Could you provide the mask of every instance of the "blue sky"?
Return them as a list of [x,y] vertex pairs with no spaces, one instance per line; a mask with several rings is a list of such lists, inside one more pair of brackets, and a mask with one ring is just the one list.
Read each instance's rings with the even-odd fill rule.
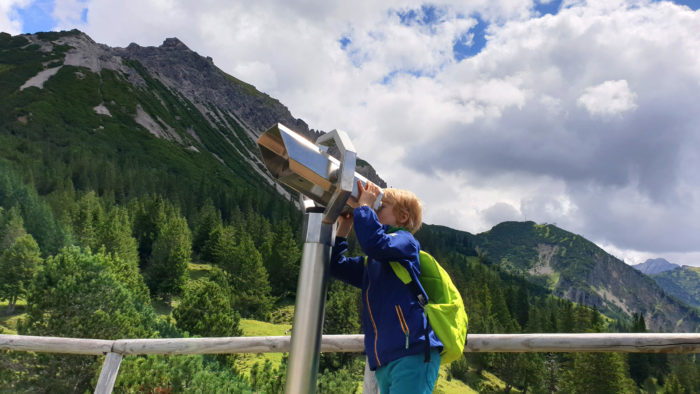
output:
[[30,7],[22,8],[17,7],[16,9],[22,22],[22,33],[33,33],[41,31],[50,31],[55,27],[56,23],[52,16],[54,9],[54,3],[50,0],[37,0],[30,4]]

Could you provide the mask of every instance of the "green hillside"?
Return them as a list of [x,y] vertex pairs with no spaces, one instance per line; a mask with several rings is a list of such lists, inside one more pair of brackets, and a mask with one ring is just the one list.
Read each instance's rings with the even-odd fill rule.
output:
[[594,306],[610,317],[621,320],[629,319],[634,313],[645,315],[648,328],[658,331],[697,332],[700,328],[700,312],[671,297],[650,278],[612,256],[591,242],[582,237],[549,224],[540,225],[533,222],[503,222],[489,231],[475,236],[473,242],[482,256],[493,264],[508,272],[525,277],[552,290],[554,294],[585,305]]
[[[212,200],[227,219],[236,208],[275,213],[297,219],[295,209],[252,169],[239,152],[253,148],[253,143],[234,119],[205,119],[193,104],[152,77],[137,62],[126,62],[145,82],[145,86],[134,86],[123,75],[106,68],[95,74],[88,69],[65,65],[40,88],[34,87],[19,90],[23,83],[37,73],[46,62],[57,62],[67,49],[58,45],[48,54],[22,37],[3,34],[0,38],[0,53],[5,71],[0,74],[0,130],[0,155],[27,179],[31,179],[40,195],[51,195],[67,189],[93,190],[117,203],[124,203],[135,197],[147,194],[164,194],[179,205],[188,217],[199,207],[203,195]],[[157,138],[133,119],[141,109],[171,133],[176,143],[166,138]],[[93,108],[103,105],[111,115],[98,114]],[[186,130],[195,130],[197,138],[192,137]],[[231,129],[224,127],[224,121],[235,126]]]
[[[228,336],[281,332],[289,327],[301,256],[301,216],[292,196],[272,185],[260,165],[253,139],[259,124],[291,118],[279,102],[226,75],[174,38],[161,47],[114,49],[98,45],[78,31],[20,36],[0,35],[0,329],[9,334],[113,339]],[[416,238],[447,268],[465,300],[472,333],[646,331],[645,321],[670,317],[654,311],[617,320],[602,317],[594,304],[568,293],[585,285],[590,290],[604,285],[592,275],[604,253],[557,227],[512,223],[477,236],[440,226],[425,225]],[[648,379],[656,387],[672,381],[694,388],[698,368],[695,359],[646,358],[635,360],[619,354],[471,354],[443,369],[438,387],[443,391],[512,392],[625,392]],[[124,358],[117,382],[117,392],[279,392],[284,384],[285,356],[157,356]],[[0,351],[0,392],[93,392],[103,358]],[[330,283],[323,332],[330,334],[361,333],[359,291],[334,280]],[[362,377],[363,355],[323,354],[320,360],[319,392],[355,392]],[[540,265],[540,243],[546,243],[551,268],[558,271],[559,280],[544,281],[521,274]],[[351,252],[360,254],[356,239],[350,236]],[[559,259],[576,256],[575,265]]]
[[676,298],[693,306],[700,308],[700,268],[696,267],[684,266],[683,267],[657,274],[651,276],[663,289]]

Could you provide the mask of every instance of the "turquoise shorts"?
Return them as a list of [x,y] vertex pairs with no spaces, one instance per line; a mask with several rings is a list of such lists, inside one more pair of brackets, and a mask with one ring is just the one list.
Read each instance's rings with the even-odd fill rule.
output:
[[436,349],[431,349],[430,362],[425,363],[425,354],[421,353],[400,358],[376,369],[375,374],[378,384],[379,390],[381,394],[389,394],[422,393],[429,394],[433,392],[434,386],[438,376],[441,359],[440,352]]

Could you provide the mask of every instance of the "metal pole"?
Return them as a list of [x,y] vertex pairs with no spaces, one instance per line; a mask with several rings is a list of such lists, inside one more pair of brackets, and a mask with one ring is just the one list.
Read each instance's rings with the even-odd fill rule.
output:
[[331,250],[334,230],[334,224],[323,224],[324,212],[306,212],[304,224],[304,243],[300,274],[298,284],[292,333],[291,338],[291,344],[285,394],[302,394],[315,392],[320,350],[321,337]]

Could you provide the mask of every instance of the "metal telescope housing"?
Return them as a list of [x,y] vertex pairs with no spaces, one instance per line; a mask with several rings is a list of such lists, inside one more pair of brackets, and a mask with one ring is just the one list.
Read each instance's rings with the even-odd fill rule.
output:
[[[272,175],[279,181],[313,200],[320,205],[326,207],[326,217],[323,222],[333,222],[341,212],[350,210],[358,205],[357,199],[358,195],[357,180],[365,184],[368,180],[363,176],[355,172],[356,156],[354,147],[345,133],[336,129],[320,137],[315,144],[281,124],[278,123],[262,134],[257,141],[264,163]],[[325,145],[331,145],[335,143],[341,154],[342,162],[328,154]],[[374,208],[378,208],[381,202],[379,197]]]
[[[358,189],[357,180],[365,184],[369,181],[355,172],[356,152],[348,136],[342,131],[334,130],[319,137],[315,144],[284,126],[278,123],[261,135],[257,141],[264,162],[273,177],[280,182],[301,193],[305,210],[304,225],[304,243],[298,283],[285,390],[285,394],[302,394],[315,392],[329,267],[335,222],[340,214],[357,206]],[[328,146],[334,144],[340,150],[340,161],[328,154]],[[316,204],[323,208],[323,212],[309,208]],[[375,210],[381,202],[379,197],[375,203]],[[316,203],[307,206],[311,200]]]

